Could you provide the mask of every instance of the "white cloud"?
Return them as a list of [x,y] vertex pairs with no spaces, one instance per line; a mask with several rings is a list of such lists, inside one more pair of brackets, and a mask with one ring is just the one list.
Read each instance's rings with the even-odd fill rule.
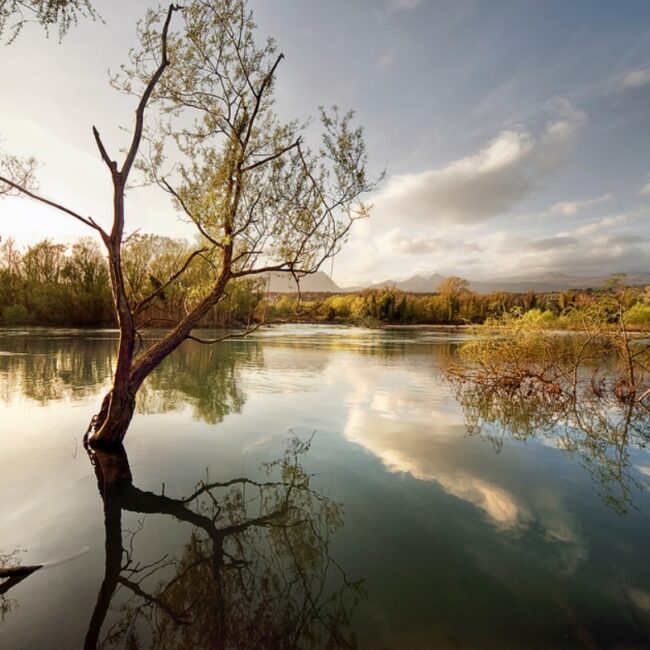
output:
[[608,193],[594,199],[559,202],[552,206],[550,210],[553,214],[557,214],[565,216],[571,216],[575,215],[586,208],[601,204],[611,199],[613,195]]
[[626,89],[633,89],[642,87],[650,84],[650,67],[633,71],[627,74],[623,80],[623,87]]
[[590,235],[602,230],[627,223],[630,219],[630,215],[626,214],[620,214],[614,216],[606,217],[600,220],[586,224],[578,228],[574,232],[575,235]]
[[637,272],[647,268],[650,264],[650,253],[647,239],[634,232],[597,232],[605,227],[598,221],[598,226],[585,235],[585,232],[562,233],[556,237],[536,238],[508,233],[503,231],[486,237],[481,241],[485,251],[480,262],[496,275],[521,275],[521,269],[525,269],[527,275],[550,272],[562,272],[583,276],[600,276],[615,272]]
[[650,214],[650,207],[579,223],[574,228],[558,232],[549,232],[548,221],[535,230],[515,230],[503,224],[494,233],[485,228],[469,230],[463,227],[432,227],[415,231],[408,224],[373,234],[370,219],[361,239],[351,241],[335,264],[336,279],[341,286],[377,283],[388,279],[398,281],[417,274],[428,276],[432,274],[455,275],[477,280],[507,276],[518,277],[557,272],[586,277],[602,276],[616,272],[640,272],[650,267],[650,239],[644,225]]
[[516,205],[531,194],[542,179],[566,160],[573,146],[576,134],[587,118],[585,114],[576,110],[566,101],[558,100],[554,107],[555,117],[536,135],[522,128],[502,131],[480,151],[452,162],[441,168],[414,174],[394,176],[388,182],[386,187],[375,199],[374,218],[388,222],[407,221],[421,225],[438,223],[477,224],[497,215],[509,213]]
[[[517,537],[531,530],[536,532],[547,546],[548,553],[542,561],[551,562],[555,570],[568,574],[587,558],[587,549],[575,521],[566,508],[563,498],[553,491],[532,489],[525,482],[525,468],[518,474],[505,475],[500,469],[497,455],[477,453],[466,438],[463,413],[456,403],[449,399],[448,386],[443,382],[437,383],[438,391],[431,391],[431,375],[421,373],[406,363],[389,376],[379,364],[351,364],[347,358],[332,361],[327,373],[338,386],[342,380],[350,385],[346,398],[347,420],[343,428],[343,436],[375,455],[389,472],[408,474],[420,481],[435,483],[447,494],[472,506],[475,515],[470,522],[484,521],[501,534]],[[398,394],[394,389],[395,385],[408,388]]]

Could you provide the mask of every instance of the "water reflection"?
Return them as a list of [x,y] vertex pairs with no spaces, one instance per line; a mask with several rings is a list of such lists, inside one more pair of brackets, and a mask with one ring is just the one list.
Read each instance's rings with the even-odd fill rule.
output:
[[9,336],[4,332],[1,340],[0,355],[0,401],[8,403],[17,398],[27,398],[42,405],[66,398],[82,398],[96,393],[110,378],[115,359],[115,346],[113,341],[102,339],[97,333],[92,336],[78,336],[63,332],[57,333],[26,336],[19,332]]
[[264,367],[264,357],[261,345],[252,341],[241,345],[203,346],[197,343],[185,343],[150,376],[137,395],[137,412],[152,414],[181,410],[190,406],[194,418],[212,424],[220,423],[227,414],[240,412],[247,398],[240,379],[243,368],[256,369]]
[[[569,433],[539,408],[529,436],[519,420],[510,435],[482,420],[481,434],[467,436],[468,410],[481,402],[473,397],[458,401],[444,371],[454,358],[456,341],[426,334],[272,328],[256,338],[213,348],[187,343],[150,378],[127,440],[131,470],[123,458],[105,459],[97,466],[102,509],[84,453],[72,457],[70,439],[85,426],[103,386],[81,398],[71,387],[73,373],[64,373],[62,402],[2,404],[3,455],[0,476],[0,524],[4,549],[27,548],[25,564],[67,556],[86,544],[91,550],[83,560],[52,571],[40,571],[5,594],[20,603],[0,628],[0,647],[80,647],[84,636],[101,647],[209,647],[210,643],[289,646],[299,630],[301,646],[353,643],[352,629],[361,647],[412,648],[647,647],[650,624],[650,570],[647,563],[649,494],[637,494],[638,509],[620,518],[594,494],[592,477],[579,466],[582,450],[568,451],[558,441]],[[254,473],[260,462],[282,454],[288,426],[304,437],[317,430],[310,454],[298,463],[313,475],[309,485],[346,505],[347,523],[329,542],[341,511],[293,488],[299,509],[270,525],[254,520],[277,511],[287,491],[280,463],[270,478]],[[65,338],[23,347],[0,338],[0,349],[22,353],[0,356],[0,369],[11,359],[14,377],[26,372],[26,354],[76,354]],[[650,469],[650,456],[627,435],[628,472],[640,481]],[[332,557],[366,581],[367,592],[350,615],[359,592],[337,570]],[[219,484],[189,500],[171,497],[190,494],[206,464]],[[101,349],[88,348],[86,354],[109,358],[116,341],[107,333]],[[233,473],[276,485],[224,484]],[[224,536],[221,554],[213,534],[248,521],[249,527]],[[312,528],[285,525],[290,521],[311,523]],[[312,602],[305,594],[322,594]]]
[[10,589],[11,589],[19,584],[33,573],[42,568],[40,565],[24,565],[20,562],[18,549],[8,553],[0,552],[0,622],[4,622],[5,618],[11,610],[16,608],[19,605],[15,599],[10,599],[7,595]]
[[[191,408],[194,418],[212,424],[220,423],[227,414],[240,412],[246,400],[246,392],[281,393],[319,389],[322,376],[330,362],[330,354],[369,355],[378,359],[394,360],[408,357],[416,344],[420,346],[436,342],[436,361],[447,363],[453,355],[454,343],[424,334],[414,340],[412,336],[346,328],[311,328],[296,326],[291,328],[269,328],[244,341],[230,341],[220,346],[206,346],[187,341],[149,377],[137,395],[137,412],[145,414],[159,414]],[[103,396],[111,379],[116,357],[117,340],[115,331],[61,330],[3,330],[0,343],[0,401],[10,404],[13,399],[28,399],[43,405],[59,401]],[[293,373],[296,351],[300,351],[300,373]],[[147,337],[156,338],[156,331],[151,331]],[[80,430],[86,423],[80,421]]]
[[650,442],[650,414],[642,402],[634,401],[620,402],[603,391],[582,388],[577,399],[561,400],[540,391],[530,391],[523,396],[515,391],[499,389],[492,383],[464,379],[460,381],[454,380],[455,396],[463,408],[468,435],[480,437],[490,442],[497,454],[508,437],[521,442],[538,439],[566,453],[569,458],[575,458],[589,471],[604,502],[619,513],[625,513],[630,506],[634,507],[636,495],[648,486],[648,476],[643,465],[637,466],[635,458]]
[[[550,486],[541,491],[538,486],[527,486],[523,478],[526,468],[511,468],[507,475],[503,474],[498,458],[487,456],[466,440],[463,413],[450,398],[449,387],[442,374],[436,375],[434,381],[442,382],[431,391],[431,377],[426,377],[416,368],[407,365],[392,370],[389,378],[378,368],[357,369],[355,391],[350,393],[349,402],[350,409],[344,432],[347,439],[361,445],[381,460],[390,472],[407,474],[419,480],[435,482],[449,495],[470,504],[477,509],[496,531],[519,539],[530,533],[535,534],[537,547],[545,547],[545,562],[551,563],[557,571],[571,573],[586,558],[586,544],[560,494]],[[404,391],[397,393],[396,386],[401,386]],[[447,356],[443,351],[441,366]]]
[[[341,506],[310,488],[310,476],[301,468],[300,457],[309,450],[309,442],[294,441],[281,459],[266,465],[267,481],[255,481],[241,477],[222,482],[200,481],[192,495],[181,500],[135,488],[125,452],[91,452],[104,509],[105,523],[105,572],[85,641],[85,647],[220,648],[352,647],[354,643],[349,616],[362,592],[360,583],[350,582],[329,553],[330,535],[343,525]],[[166,556],[152,562],[145,553],[141,558],[138,547],[138,530],[123,531],[122,512],[161,514],[191,525],[192,531],[178,558]],[[113,620],[107,621],[110,606],[115,599]]]

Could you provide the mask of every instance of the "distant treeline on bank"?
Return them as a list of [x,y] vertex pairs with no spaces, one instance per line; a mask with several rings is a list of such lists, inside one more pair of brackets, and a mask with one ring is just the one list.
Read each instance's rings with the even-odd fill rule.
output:
[[[527,313],[550,327],[567,328],[580,327],[583,315],[597,307],[603,321],[617,322],[620,313],[608,313],[607,289],[573,289],[560,292],[494,293],[479,294],[469,290],[467,280],[450,276],[442,281],[435,294],[411,294],[392,289],[377,289],[351,293],[269,294],[263,280],[234,283],[226,298],[211,310],[202,323],[206,326],[229,327],[263,321],[321,322],[372,325],[393,324],[478,324],[507,313]],[[45,240],[20,251],[11,239],[0,243],[0,324],[5,326],[26,325],[71,326],[114,326],[115,322],[107,263],[98,244],[90,239],[82,239],[70,247]],[[188,243],[152,235],[134,235],[124,248],[123,268],[132,300],[138,302],[155,291],[181,266],[189,251]],[[209,288],[210,278],[205,266],[196,263],[155,297],[137,317],[140,327],[169,326],[183,317],[189,304]],[[622,301],[625,323],[639,327],[650,327],[650,288],[637,287],[625,288],[621,277],[614,285]]]

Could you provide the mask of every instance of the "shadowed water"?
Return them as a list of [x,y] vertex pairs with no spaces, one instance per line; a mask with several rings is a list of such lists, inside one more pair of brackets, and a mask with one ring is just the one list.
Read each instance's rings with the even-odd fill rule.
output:
[[287,326],[270,329],[244,341],[230,341],[213,348],[187,342],[149,379],[138,397],[138,413],[125,439],[125,454],[90,460],[82,445],[82,435],[108,383],[115,360],[116,337],[113,331],[5,330],[0,334],[0,567],[45,565],[31,574],[0,580],[0,648],[196,647],[533,648],[641,648],[650,647],[650,456],[639,439],[630,439],[616,461],[624,464],[624,490],[602,482],[611,454],[601,444],[565,450],[563,430],[500,436],[495,445],[493,422],[482,434],[475,413],[459,404],[444,375],[460,340],[451,335]]

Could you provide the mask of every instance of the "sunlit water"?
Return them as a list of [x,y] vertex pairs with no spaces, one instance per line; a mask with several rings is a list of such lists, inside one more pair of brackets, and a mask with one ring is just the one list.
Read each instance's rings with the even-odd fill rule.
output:
[[[497,447],[489,437],[467,436],[463,410],[455,400],[444,373],[461,339],[452,335],[288,326],[270,329],[244,341],[230,341],[213,348],[188,342],[151,377],[139,396],[138,411],[125,440],[135,496],[121,502],[120,580],[97,635],[102,647],[247,647],[263,623],[259,594],[272,593],[270,647],[310,646],[323,642],[372,648],[650,648],[650,502],[645,486],[650,475],[650,454],[636,447],[628,449],[626,475],[631,481],[624,504],[610,502],[611,486],[601,484],[588,456],[565,453],[548,435],[519,442],[507,437]],[[81,437],[105,390],[115,361],[116,333],[111,331],[0,331],[0,561],[46,566],[8,588],[1,582],[0,648],[81,648],[90,633],[111,546],[98,482]],[[233,532],[221,564],[184,581],[176,577],[207,549],[204,530],[170,512],[203,481],[227,481],[239,477],[272,481],[260,465],[282,457],[292,438],[312,438],[311,448],[298,458],[317,496],[302,502],[299,522],[315,523],[307,540],[282,522],[249,528],[244,542]],[[216,517],[233,506],[222,493],[204,501],[201,512]],[[266,507],[256,501],[255,488],[237,493],[250,503],[249,521]],[[317,527],[323,502],[335,523]],[[228,627],[228,638],[214,636],[218,627]],[[308,627],[322,627],[320,635],[306,635]]]

